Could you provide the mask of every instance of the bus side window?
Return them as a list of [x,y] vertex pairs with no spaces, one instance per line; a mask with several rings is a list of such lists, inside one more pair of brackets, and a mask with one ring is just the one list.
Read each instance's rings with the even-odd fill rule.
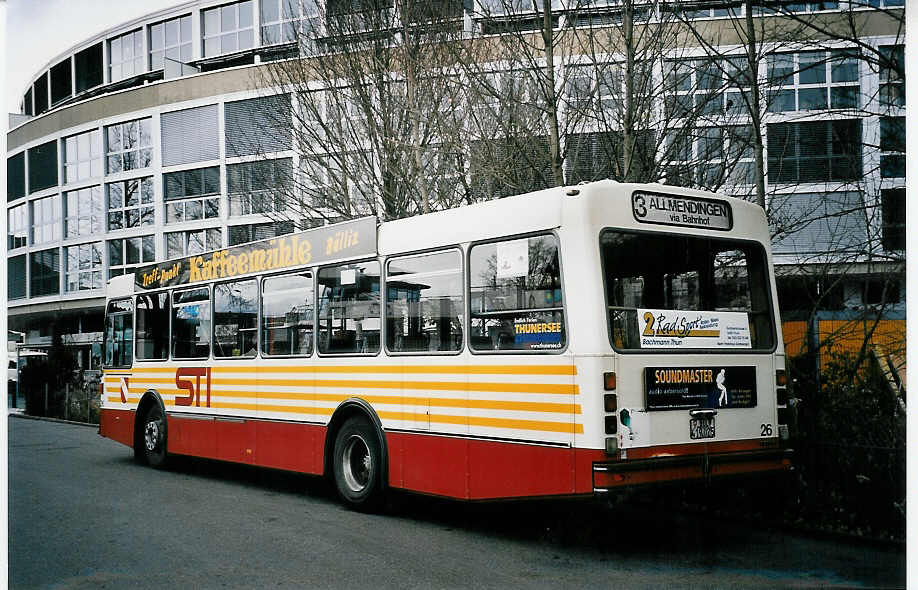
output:
[[137,295],[136,342],[136,355],[138,359],[149,360],[163,360],[168,358],[169,324],[169,292]]
[[517,239],[474,245],[470,250],[470,346],[475,350],[521,350],[547,352],[563,349],[566,339],[558,245],[555,235],[548,234]]
[[312,354],[314,321],[312,273],[308,272],[265,278],[262,282],[262,354],[266,356],[308,356]]
[[211,309],[209,289],[207,287],[173,292],[172,319],[172,357],[176,359],[205,358],[209,357],[211,329]]
[[317,276],[318,292],[318,350],[324,354],[347,353],[376,354],[380,349],[380,270],[378,261],[358,262],[320,269]]
[[129,299],[122,299],[109,302],[105,317],[105,367],[130,367],[133,360],[133,301]]
[[214,285],[214,356],[219,358],[236,357],[254,357],[257,352],[257,282],[254,278],[227,283],[222,283]]
[[448,352],[462,350],[463,284],[461,254],[456,250],[390,259],[387,263],[386,292],[387,350],[394,352]]

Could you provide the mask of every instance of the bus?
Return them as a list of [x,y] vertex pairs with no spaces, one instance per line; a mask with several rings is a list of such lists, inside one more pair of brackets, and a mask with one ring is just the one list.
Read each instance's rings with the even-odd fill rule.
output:
[[606,494],[622,487],[750,474],[773,475],[791,469],[788,429],[788,392],[768,229],[763,209],[749,202],[690,189],[603,181],[547,190],[381,223],[369,217],[145,266],[108,282],[100,434],[131,447],[139,461],[162,468],[170,455],[185,455],[327,476],[349,507],[370,509],[392,488],[465,500]]

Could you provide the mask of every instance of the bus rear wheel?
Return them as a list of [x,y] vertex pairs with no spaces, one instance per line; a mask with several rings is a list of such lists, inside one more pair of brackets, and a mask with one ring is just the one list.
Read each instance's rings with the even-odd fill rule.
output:
[[161,409],[157,404],[152,404],[144,417],[140,442],[142,446],[142,455],[148,465],[158,469],[165,467],[167,458],[166,447],[167,443],[166,426],[165,418]]
[[381,473],[382,460],[380,444],[375,428],[363,417],[352,417],[345,422],[336,435],[333,454],[333,474],[338,493],[348,506],[355,509],[366,511],[378,508],[382,500],[383,495]]

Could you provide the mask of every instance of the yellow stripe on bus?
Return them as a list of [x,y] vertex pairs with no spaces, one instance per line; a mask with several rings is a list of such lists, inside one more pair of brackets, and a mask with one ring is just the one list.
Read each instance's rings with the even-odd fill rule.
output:
[[[444,407],[463,409],[480,409],[581,414],[582,410],[581,405],[549,402],[534,402],[495,400],[483,400],[448,398],[405,397],[399,396],[363,396],[360,398],[372,404]],[[263,399],[297,401],[319,401],[339,403],[354,396],[343,394],[319,394],[305,393],[259,392],[256,399]],[[254,397],[251,391],[229,391],[211,391],[212,407],[220,397]],[[160,391],[164,395],[187,396],[187,391]],[[264,405],[254,406],[248,403],[244,409],[264,409]],[[120,388],[108,389],[108,393],[120,393]],[[131,390],[130,394],[141,393],[143,390]],[[108,398],[116,402],[120,397]]]
[[[301,387],[367,389],[399,389],[445,391],[462,391],[575,395],[579,394],[579,386],[575,384],[562,384],[475,382],[405,381],[355,380],[278,379],[244,378],[218,379],[211,376],[211,387],[218,386],[280,386]],[[172,384],[176,381],[171,378],[154,378],[142,378],[143,383],[160,384]]]
[[[583,424],[572,423],[502,418],[424,414],[413,412],[387,411],[378,411],[379,417],[392,420],[424,422],[506,429],[579,434],[583,434]],[[316,406],[283,406],[220,402],[215,402],[208,409],[220,409],[257,410],[267,412],[324,415],[331,415],[336,409]],[[163,400],[166,406],[175,406],[173,400]],[[109,397],[108,401],[119,402],[121,397]],[[139,403],[139,398],[129,398],[128,403]]]

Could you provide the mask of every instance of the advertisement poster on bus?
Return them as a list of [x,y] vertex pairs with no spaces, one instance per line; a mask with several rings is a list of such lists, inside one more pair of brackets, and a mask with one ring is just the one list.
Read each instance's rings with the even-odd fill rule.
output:
[[297,267],[309,264],[317,264],[364,255],[376,255],[376,219],[371,217],[330,225],[300,232],[171,260],[138,268],[135,272],[135,283],[138,288],[152,289],[193,284],[216,279],[223,279]]
[[695,366],[691,367],[648,367],[644,370],[647,410],[661,410],[703,408],[748,408],[755,407],[757,403],[756,370],[754,366]]
[[739,312],[686,311],[657,309],[637,309],[638,328],[640,335],[640,345],[642,349],[670,349],[674,348],[687,349],[751,349],[751,335],[747,313]]

